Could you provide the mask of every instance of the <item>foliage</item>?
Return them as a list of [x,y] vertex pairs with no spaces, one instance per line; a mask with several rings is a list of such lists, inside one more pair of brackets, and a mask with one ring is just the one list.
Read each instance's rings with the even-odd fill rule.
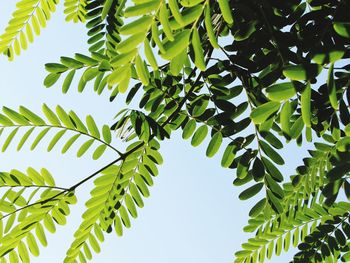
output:
[[[109,92],[111,102],[121,93],[126,93],[126,103],[138,102],[138,109],[126,108],[119,112],[113,125],[98,128],[93,118],[88,116],[85,124],[73,111],[67,112],[57,105],[56,112],[44,105],[43,110],[46,120],[22,106],[18,112],[5,107],[0,115],[1,131],[6,137],[2,150],[6,150],[19,130],[25,129],[17,146],[19,151],[25,142],[32,139],[31,149],[35,149],[44,136],[53,136],[47,148],[49,152],[58,141],[67,138],[61,153],[66,152],[80,136],[86,138],[77,151],[77,157],[82,156],[94,143],[98,145],[92,156],[96,160],[109,148],[118,155],[114,161],[67,189],[55,186],[53,178],[46,169],[39,171],[29,168],[25,174],[16,170],[1,174],[1,186],[8,189],[0,201],[1,221],[0,254],[3,262],[29,262],[29,253],[39,255],[37,241],[46,246],[45,231],[55,232],[55,224],[65,224],[70,205],[75,203],[74,190],[93,178],[95,187],[91,192],[81,224],[67,253],[65,262],[85,262],[92,258],[91,249],[98,254],[105,233],[123,234],[123,227],[131,227],[130,218],[137,218],[137,207],[143,208],[143,197],[147,197],[162,160],[159,150],[161,140],[170,139],[173,131],[182,131],[182,139],[191,139],[191,145],[198,146],[208,139],[206,154],[210,158],[222,150],[221,166],[236,171],[233,185],[245,187],[238,197],[245,201],[259,194],[264,197],[256,201],[249,213],[250,219],[244,231],[255,232],[235,255],[235,262],[262,262],[289,249],[291,244],[299,249],[292,262],[323,262],[350,261],[350,184],[348,180],[350,169],[349,143],[350,139],[350,67],[348,63],[350,56],[350,2],[343,0],[292,0],[288,1],[258,0],[249,1],[173,0],[65,0],[66,21],[86,23],[89,48],[87,53],[61,57],[59,62],[45,64],[48,74],[44,81],[46,87],[57,86],[58,79],[63,78],[62,92],[66,93],[71,87],[73,78],[79,78],[78,91],[83,92],[90,82],[97,94]],[[0,50],[11,60],[21,52],[46,23],[58,2],[54,0],[20,0],[8,26],[0,37]],[[314,147],[289,179],[279,171],[279,166],[287,164],[278,151],[285,147],[282,141],[298,143],[313,142]],[[120,151],[112,146],[112,130],[128,144],[125,151]]]

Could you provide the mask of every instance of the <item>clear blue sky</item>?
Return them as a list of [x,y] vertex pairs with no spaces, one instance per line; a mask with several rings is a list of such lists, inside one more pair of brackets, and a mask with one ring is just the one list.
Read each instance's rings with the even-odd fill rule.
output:
[[[235,251],[240,249],[240,245],[249,235],[244,234],[242,230],[248,219],[247,215],[249,210],[258,198],[243,202],[238,200],[238,194],[244,189],[231,186],[235,176],[235,171],[220,168],[220,154],[211,159],[206,158],[204,152],[206,144],[196,148],[191,147],[189,141],[182,141],[177,133],[171,140],[163,143],[161,149],[165,161],[160,170],[160,175],[155,180],[155,186],[151,188],[151,197],[145,200],[145,207],[139,211],[138,219],[132,221],[132,229],[125,231],[123,238],[118,238],[114,233],[106,236],[106,240],[102,245],[102,252],[98,255],[94,255],[92,262],[101,263],[121,262],[126,263],[176,263],[180,262],[193,263],[233,262]],[[83,53],[87,50],[84,26],[65,22],[62,13],[62,3],[58,11],[30,48],[13,62],[9,63],[5,57],[0,57],[0,104],[15,108],[22,104],[39,114],[42,103],[54,106],[59,104],[66,109],[72,109],[80,116],[91,114],[99,124],[110,124],[114,115],[123,105],[125,99],[119,98],[112,103],[108,103],[108,94],[97,96],[89,85],[84,93],[78,94],[74,88],[66,95],[61,94],[60,84],[46,90],[42,84],[45,75],[44,62],[58,62],[60,55],[72,56],[75,52]],[[61,156],[58,149],[50,153],[45,152],[45,140],[35,152],[30,152],[27,148],[18,154],[13,147],[0,157],[0,170],[7,171],[13,168],[24,170],[29,166],[36,168],[45,167],[54,174],[58,185],[69,186],[115,158],[112,154],[107,154],[98,161],[93,161],[89,156],[79,159],[75,158],[74,152]],[[72,240],[73,233],[80,222],[80,216],[91,186],[89,184],[78,190],[79,203],[72,208],[72,213],[65,227],[59,227],[55,235],[48,234],[48,248],[42,248],[40,257],[33,259],[33,262],[62,262],[66,251]],[[289,144],[284,155],[287,165],[283,170],[286,179],[305,155],[305,150]],[[0,29],[3,30],[13,10],[15,1],[1,2]],[[269,262],[289,262],[290,254],[274,258]],[[0,144],[5,139],[0,139]]]

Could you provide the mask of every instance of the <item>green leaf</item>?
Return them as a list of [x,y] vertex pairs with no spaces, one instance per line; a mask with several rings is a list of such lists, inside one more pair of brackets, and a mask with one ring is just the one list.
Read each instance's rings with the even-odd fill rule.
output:
[[290,136],[291,136],[290,126],[290,120],[292,113],[292,109],[291,105],[289,101],[286,101],[283,105],[281,110],[280,113],[280,119],[281,129],[285,135]]
[[101,20],[104,20],[107,16],[112,6],[113,2],[113,0],[106,0],[103,6],[101,13]]
[[112,140],[110,128],[108,125],[103,125],[102,130],[102,134],[103,138],[106,143],[110,144]]
[[296,92],[293,83],[289,82],[285,82],[287,83],[281,83],[273,85],[267,88],[266,91],[269,99],[273,101],[278,101],[278,102],[289,99],[290,98],[294,96],[295,96]]
[[123,35],[131,35],[136,34],[142,32],[144,32],[149,28],[152,21],[152,16],[146,15],[126,24],[120,28],[119,33]]
[[262,183],[258,183],[252,186],[240,193],[239,198],[241,200],[246,200],[254,196],[258,193],[259,193],[262,188],[264,184]]
[[309,82],[305,87],[301,94],[301,112],[303,121],[306,126],[307,127],[311,127],[311,86]]
[[80,134],[76,134],[72,136],[66,143],[63,147],[61,152],[62,154],[66,153],[73,144],[80,136]]
[[35,257],[39,256],[39,249],[36,241],[35,238],[32,233],[29,232],[26,239],[29,250],[30,251],[32,255],[37,256]]
[[265,179],[265,181],[270,190],[279,198],[282,199],[284,197],[284,193],[282,188],[280,187],[278,183],[276,183],[274,179],[268,174],[266,174]]
[[94,142],[94,139],[91,139],[82,144],[77,153],[77,157],[80,157],[85,154],[87,150],[91,147]]
[[170,9],[172,14],[177,22],[181,25],[185,25],[185,21],[184,21],[180,12],[179,5],[178,7],[178,2],[175,0],[169,0],[168,3]]
[[105,151],[107,147],[107,145],[103,144],[99,146],[98,146],[94,152],[93,155],[93,159],[96,160],[100,158],[103,154]]
[[329,95],[329,99],[332,106],[336,111],[339,108],[338,103],[336,91],[336,84],[334,78],[334,66],[333,62],[330,66],[328,73],[327,84]]
[[144,63],[144,62],[138,54],[135,59],[135,64],[137,75],[141,81],[144,86],[147,86],[149,84],[149,80],[147,68]]
[[158,68],[157,62],[154,55],[151,47],[148,40],[146,39],[145,38],[144,45],[144,49],[145,55],[149,63],[153,69],[153,70],[157,70]]
[[204,54],[203,49],[201,43],[201,41],[198,30],[193,30],[192,33],[192,45],[194,52],[195,58],[194,62],[197,68],[202,71],[205,71],[206,67],[204,58]]
[[145,34],[146,33],[142,32],[133,35],[119,43],[116,48],[117,48],[117,51],[121,53],[126,53],[131,51],[135,49],[141,43],[145,40]]
[[124,14],[125,17],[130,17],[144,15],[153,11],[158,7],[160,2],[159,0],[154,0],[156,1],[149,1],[142,3],[142,2],[134,6],[126,8]]
[[283,207],[279,199],[269,190],[267,190],[267,194],[268,200],[270,204],[274,210],[275,211],[279,214],[281,214],[283,211]]
[[285,163],[283,159],[270,145],[265,142],[261,140],[260,139],[259,144],[264,153],[272,160],[277,164],[282,165]]
[[11,109],[4,106],[2,109],[5,114],[13,121],[21,125],[28,125],[29,123],[27,119],[22,116],[22,115]]
[[128,193],[125,197],[125,204],[130,214],[133,218],[136,218],[137,216],[137,212],[136,207],[134,201],[133,201],[131,196]]
[[48,72],[53,73],[62,73],[66,71],[67,69],[68,71],[68,67],[65,66],[61,64],[57,63],[47,63],[46,65],[45,63],[45,68]]
[[36,147],[49,131],[50,129],[50,127],[43,129],[37,136],[33,142],[30,148],[30,150],[34,150]]
[[237,147],[234,143],[231,142],[226,148],[222,157],[221,164],[222,167],[226,168],[230,166],[234,160],[236,151],[235,151]]
[[61,125],[60,121],[54,112],[45,104],[43,104],[42,109],[42,110],[46,117],[52,125],[56,126],[60,126]]
[[265,175],[265,169],[264,165],[261,160],[257,157],[254,161],[252,169],[252,174],[255,180],[257,181],[264,177]]
[[183,51],[188,45],[191,32],[191,30],[187,29],[186,29],[174,35],[174,41],[167,41],[164,45],[165,53],[161,54],[162,57],[167,60],[171,60],[172,59]]
[[26,132],[22,137],[19,143],[18,142],[17,151],[20,151],[22,148],[24,144],[27,140],[34,130],[34,127],[33,127],[28,130]]
[[62,137],[65,134],[66,130],[62,130],[57,133],[55,135],[50,142],[50,144],[48,146],[47,151],[51,151],[57,143]]
[[322,65],[326,64],[333,63],[339,60],[344,56],[345,52],[346,51],[340,50],[332,50],[328,51],[323,51],[317,52],[313,55],[312,60],[318,64]]
[[19,128],[18,127],[13,130],[11,132],[8,136],[3,144],[2,148],[2,152],[5,152],[8,147],[17,133]]
[[319,75],[322,70],[322,66],[320,65],[314,64],[311,64],[307,65],[294,65],[286,66],[283,71],[283,75],[288,78],[292,80],[309,80],[313,79]]
[[333,27],[336,32],[336,33],[345,38],[350,38],[350,23],[348,22],[334,22],[333,25]]
[[120,217],[117,214],[114,219],[114,227],[115,231],[118,236],[122,236],[123,234],[123,229]]
[[190,119],[186,124],[183,130],[182,137],[182,138],[186,140],[187,139],[191,137],[194,132],[196,128],[196,121],[194,119]]
[[56,106],[56,112],[59,118],[62,122],[65,127],[73,129],[75,128],[74,125],[71,120],[69,116],[64,110],[61,106],[57,105],[59,106]]
[[302,116],[300,116],[294,123],[291,127],[290,132],[292,138],[295,139],[300,135],[302,131],[304,126],[304,122]]
[[208,127],[205,125],[203,125],[199,127],[194,134],[191,141],[191,145],[195,147],[200,145],[203,141],[207,135],[208,131]]
[[86,117],[86,121],[88,129],[91,135],[96,138],[100,138],[100,133],[94,120],[91,115],[89,115]]
[[208,35],[209,41],[213,47],[217,49],[219,47],[215,33],[213,28],[211,15],[210,6],[209,2],[207,2],[205,9],[205,22],[204,20],[206,30]]
[[220,147],[222,143],[222,139],[223,139],[221,132],[216,132],[212,137],[207,148],[206,152],[206,156],[208,157],[212,157],[216,154]]
[[167,9],[165,4],[162,4],[160,8],[159,15],[159,19],[163,27],[163,30],[165,34],[170,41],[173,41],[174,39],[174,38],[169,22],[169,14],[168,9]]
[[233,19],[232,15],[231,11],[232,12],[231,8],[229,4],[229,1],[225,0],[218,0],[219,6],[223,16],[224,20],[229,24],[233,24]]
[[260,124],[264,122],[273,114],[279,110],[280,104],[279,102],[278,102],[271,101],[261,105],[254,109],[253,110],[250,115],[250,117],[255,124]]
[[255,217],[259,215],[264,209],[266,206],[266,198],[261,199],[258,203],[256,203],[250,211],[249,214],[250,217]]

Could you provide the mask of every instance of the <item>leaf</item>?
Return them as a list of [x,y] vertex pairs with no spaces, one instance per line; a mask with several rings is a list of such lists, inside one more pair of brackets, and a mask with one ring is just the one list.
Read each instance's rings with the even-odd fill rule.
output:
[[289,82],[285,82],[287,83],[281,83],[273,85],[267,88],[266,91],[268,95],[268,98],[273,101],[278,101],[278,102],[289,99],[290,98],[296,95],[296,92],[293,83]]
[[339,108],[338,103],[336,91],[336,84],[334,78],[334,66],[333,62],[330,66],[328,73],[327,84],[329,96],[329,99],[332,106],[336,111]]
[[49,63],[45,64],[45,66],[46,71],[47,71],[51,73],[62,73],[66,71],[67,69],[68,71],[68,67],[65,66],[61,64],[57,63]]
[[105,151],[107,147],[107,145],[103,144],[99,146],[98,146],[94,152],[93,155],[93,159],[96,160],[100,158],[103,154]]
[[44,113],[46,117],[52,125],[56,126],[60,126],[61,125],[60,121],[54,112],[45,104],[44,103],[42,107],[43,113]]
[[219,6],[223,16],[224,20],[229,24],[233,24],[233,19],[230,6],[229,3],[229,1],[225,0],[218,0]]
[[19,128],[18,127],[14,129],[13,129],[10,134],[9,134],[7,138],[3,144],[2,148],[2,152],[5,152],[8,147],[17,133]]
[[278,183],[276,183],[274,179],[268,174],[266,174],[265,179],[265,181],[270,190],[275,194],[278,198],[283,199],[284,195],[283,189],[280,187]]
[[63,93],[67,93],[69,89],[73,79],[76,71],[75,70],[71,70],[67,75],[62,85],[62,91]]
[[108,125],[104,125],[102,128],[102,134],[103,138],[106,143],[110,144],[112,140],[111,133],[110,129]]
[[254,109],[253,110],[250,115],[250,117],[255,124],[260,124],[264,122],[273,114],[279,110],[280,104],[279,102],[278,102],[271,101],[261,105]]
[[205,22],[204,20],[206,30],[208,35],[209,41],[213,47],[217,49],[220,47],[218,44],[216,36],[213,28],[211,14],[209,1],[206,5],[205,10]]
[[163,3],[160,8],[159,15],[159,19],[163,27],[163,30],[167,38],[171,41],[175,40],[173,35],[172,30],[169,23],[169,14],[168,9],[167,9],[165,4]]
[[226,148],[222,157],[221,164],[222,167],[226,168],[230,166],[234,160],[237,146],[232,142],[226,147]]
[[182,138],[186,140],[187,139],[191,137],[194,132],[196,128],[196,121],[194,119],[190,119],[186,124],[183,130],[182,137]]
[[306,126],[307,127],[311,127],[311,86],[309,82],[305,87],[301,94],[301,112],[303,121]]
[[142,32],[144,32],[149,28],[152,21],[152,16],[148,15],[145,15],[131,22],[126,24],[120,28],[119,33],[123,35],[131,35],[136,34]]
[[185,25],[185,21],[184,21],[180,12],[180,10],[178,4],[176,0],[169,0],[168,3],[170,9],[172,14],[177,22],[181,25]]
[[85,154],[87,150],[91,147],[94,142],[94,139],[91,139],[87,141],[83,144],[82,144],[77,153],[77,157],[80,157]]
[[116,46],[118,52],[122,53],[126,53],[131,51],[135,49],[140,43],[144,42],[145,38],[145,34],[146,33],[143,32],[139,33],[132,35],[118,44],[117,47]]
[[264,153],[272,160],[277,164],[282,165],[284,164],[284,161],[282,157],[269,145],[265,142],[261,140],[260,139],[259,144]]
[[331,50],[329,51],[325,50],[323,51],[317,52],[313,55],[312,60],[318,64],[322,65],[330,63],[333,63],[343,58],[345,52],[342,50]]
[[267,194],[268,200],[274,210],[275,211],[279,214],[281,214],[283,211],[283,205],[282,207],[281,203],[277,197],[269,190],[267,190]]
[[92,136],[99,139],[100,137],[100,133],[94,120],[91,115],[89,115],[86,117],[86,121],[87,125],[89,131]]
[[255,217],[259,215],[263,210],[266,206],[266,198],[261,199],[258,203],[256,203],[250,211],[249,214],[250,217]]
[[205,71],[206,67],[204,57],[203,49],[201,43],[201,41],[198,30],[193,30],[192,33],[192,45],[194,52],[195,57],[195,61],[194,62],[197,68],[202,71]]
[[132,199],[132,198],[128,193],[125,197],[125,204],[130,214],[133,218],[136,218],[137,216],[137,212],[136,207],[133,200]]
[[261,160],[257,157],[258,158],[255,158],[252,169],[252,174],[255,180],[258,181],[265,176],[265,169],[264,165]]
[[223,139],[221,132],[216,132],[212,137],[207,148],[206,152],[206,156],[208,157],[212,157],[216,154],[220,147],[222,143],[222,139]]
[[191,145],[195,147],[201,144],[207,135],[208,131],[208,127],[206,125],[202,125],[196,130],[193,136],[191,141]]
[[34,127],[33,127],[28,130],[26,132],[22,137],[19,143],[18,142],[17,151],[20,151],[22,148],[24,144],[27,140],[34,130]]
[[36,241],[32,233],[29,232],[27,235],[27,238],[26,238],[29,250],[30,251],[32,255],[37,256],[35,257],[39,256],[39,249]]
[[350,23],[346,22],[334,22],[333,25],[333,27],[336,33],[345,38],[350,38]]
[[101,12],[101,19],[104,20],[107,16],[112,6],[113,2],[113,0],[106,0],[103,6],[103,8]]
[[241,200],[246,200],[254,196],[258,193],[259,193],[262,188],[264,184],[262,183],[258,183],[252,186],[240,193],[239,198]]
[[29,123],[27,119],[22,116],[22,115],[11,109],[4,106],[2,109],[5,114],[13,121],[21,125],[28,125]]
[[308,65],[294,65],[286,66],[283,71],[283,75],[288,78],[292,80],[309,80],[313,79],[318,76],[321,71],[322,71],[322,66],[320,65],[314,64],[310,64]]
[[145,39],[144,44],[144,49],[145,55],[149,63],[153,69],[153,70],[157,70],[158,68],[157,62],[154,56],[153,52],[149,43],[147,39]]
[[149,1],[142,3],[142,2],[134,6],[129,7],[125,9],[124,16],[126,17],[130,17],[144,15],[153,11],[158,7],[160,2],[159,0],[154,0],[156,1]]
[[50,152],[61,138],[63,138],[61,137],[65,134],[66,130],[62,130],[57,133],[55,135],[50,142],[48,146],[47,151],[49,151]]
[[145,66],[144,62],[138,54],[135,59],[135,65],[137,74],[143,85],[146,86],[149,84],[149,80],[148,73],[146,66]]
[[118,236],[122,236],[123,234],[123,230],[121,220],[119,216],[117,214],[114,219],[114,227],[115,231]]
[[291,136],[290,127],[290,118],[292,114],[292,109],[291,105],[289,101],[286,101],[283,105],[281,110],[280,113],[280,117],[281,129],[285,135],[290,136]]
[[191,32],[191,30],[187,29],[186,29],[174,35],[174,41],[167,41],[164,45],[165,53],[161,54],[162,57],[167,60],[171,60],[172,59],[183,51],[188,45]]
[[72,136],[66,143],[63,147],[61,151],[62,154],[66,153],[73,144],[80,136],[80,134],[76,134]]
[[49,131],[50,129],[50,127],[43,129],[37,136],[33,142],[30,148],[30,150],[34,150],[36,147]]

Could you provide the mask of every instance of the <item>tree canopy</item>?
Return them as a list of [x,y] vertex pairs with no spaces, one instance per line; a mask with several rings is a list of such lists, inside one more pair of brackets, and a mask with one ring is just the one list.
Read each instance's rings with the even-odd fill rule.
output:
[[[105,233],[115,232],[120,237],[124,229],[131,227],[131,218],[136,218],[144,204],[143,199],[150,195],[150,189],[163,159],[159,151],[162,141],[171,139],[173,133],[178,132],[195,147],[206,142],[206,157],[213,157],[222,148],[221,167],[233,170],[233,185],[241,187],[239,200],[253,199],[255,204],[249,212],[250,219],[243,230],[253,234],[231,258],[236,262],[262,262],[295,246],[299,251],[293,256],[292,262],[350,262],[350,184],[348,180],[350,171],[350,89],[350,2],[345,0],[290,0],[286,1],[266,0],[214,0],[64,0],[66,22],[80,22],[86,24],[89,49],[83,54],[68,54],[44,66],[49,73],[43,82],[46,87],[61,88],[63,93],[73,88],[83,93],[86,88],[93,88],[97,95],[108,93],[112,102],[122,93],[126,93],[125,107],[117,113],[112,125],[98,126],[91,114],[84,119],[72,111],[67,111],[60,106],[53,109],[44,104],[41,113],[35,113],[22,105],[18,110],[3,106],[0,116],[0,135],[7,137],[1,147],[4,153],[10,146],[20,150],[27,143],[33,151],[40,145],[50,151],[63,141],[62,154],[75,150],[78,158],[93,148],[92,160],[99,159],[107,149],[115,152],[115,160],[68,188],[57,186],[53,175],[46,169],[37,170],[30,167],[25,171],[13,170],[0,173],[0,187],[6,189],[0,201],[0,262],[30,262],[30,255],[39,256],[38,242],[46,246],[46,232],[55,232],[57,225],[64,225],[71,208],[76,202],[75,190],[93,179],[94,185],[79,227],[74,234],[64,262],[85,262],[92,259],[92,251],[99,254]],[[56,10],[58,0],[20,0],[12,17],[0,38],[0,52],[12,60],[29,46]],[[280,173],[280,167],[289,163],[279,153],[285,144],[294,141],[298,144],[313,143],[303,161],[290,176]],[[118,138],[126,145],[118,149],[113,142]],[[48,146],[41,143],[44,137],[50,137]],[[78,79],[77,88],[72,85],[73,79]],[[254,198],[259,192],[263,199]]]

